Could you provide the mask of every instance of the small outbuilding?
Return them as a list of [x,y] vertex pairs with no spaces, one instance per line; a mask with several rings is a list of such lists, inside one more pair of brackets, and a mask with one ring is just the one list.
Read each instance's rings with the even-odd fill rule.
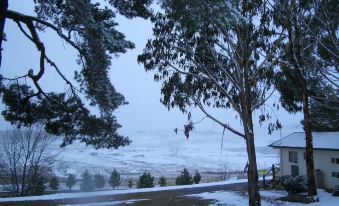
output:
[[[339,186],[339,132],[312,132],[313,140],[314,156],[314,161],[316,180],[317,186],[321,188],[332,189],[336,186]],[[306,175],[305,140],[305,132],[295,132],[269,145],[269,147],[280,150],[280,173],[282,176],[287,175],[297,176],[298,175]]]

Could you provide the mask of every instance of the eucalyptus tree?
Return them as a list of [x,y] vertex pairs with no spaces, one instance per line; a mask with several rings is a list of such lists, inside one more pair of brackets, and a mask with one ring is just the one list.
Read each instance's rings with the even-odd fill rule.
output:
[[[312,126],[317,127],[316,120],[312,123],[311,113],[310,108],[314,110],[313,117],[321,116],[315,113],[321,111],[314,106],[321,104],[323,109],[329,110],[338,115],[338,106],[328,107],[331,105],[338,105],[338,57],[335,42],[338,42],[338,38],[334,37],[338,26],[338,21],[337,14],[333,13],[332,5],[338,9],[338,3],[336,6],[334,1],[322,1],[318,0],[312,1],[282,0],[278,0],[274,2],[274,23],[276,29],[280,31],[283,38],[276,44],[280,54],[279,64],[280,68],[277,72],[275,77],[276,88],[280,91],[282,105],[290,112],[295,112],[302,111],[304,118],[302,122],[304,127],[306,144],[306,160],[308,180],[308,193],[311,197],[317,194],[315,181],[313,155]],[[332,20],[327,19],[332,14]],[[313,103],[313,108],[309,105]],[[329,96],[334,99],[328,99]]]
[[[29,42],[35,46],[39,53],[37,57],[39,64],[38,68],[23,70],[21,74],[17,74],[15,78],[7,78],[0,75],[0,92],[5,108],[2,114],[6,120],[19,126],[26,126],[38,123],[43,123],[48,133],[65,136],[63,145],[66,145],[77,139],[95,147],[117,148],[130,142],[128,138],[118,134],[117,130],[120,126],[113,114],[114,110],[127,103],[123,95],[117,92],[110,81],[108,73],[111,66],[111,55],[125,53],[127,49],[134,49],[134,44],[126,39],[123,33],[119,32],[116,28],[118,24],[115,19],[118,12],[128,18],[139,16],[145,18],[150,16],[149,4],[152,0],[109,0],[102,2],[106,5],[100,5],[97,1],[87,0],[34,0],[35,12],[33,16],[9,9],[8,0],[2,0],[0,4],[0,46],[2,55],[4,41],[6,41],[6,21],[14,21],[17,25],[18,31],[22,32]],[[53,32],[78,53],[78,63],[81,71],[76,72],[78,68],[73,68],[75,72],[75,82],[68,79],[56,62],[51,59],[39,34],[45,31]],[[64,82],[68,91],[63,93],[46,92],[40,80],[46,75],[46,70],[53,70]],[[93,107],[97,107],[100,112],[96,115],[90,112],[89,106],[85,106],[84,98]],[[7,69],[2,66],[2,70]]]
[[[273,73],[274,57],[274,48],[270,46],[273,42],[269,40],[271,36],[269,12],[271,11],[266,1],[195,1],[173,0],[161,2],[162,10],[151,18],[154,24],[153,32],[154,38],[149,40],[143,53],[138,57],[138,61],[143,63],[146,71],[154,71],[154,80],[163,82],[161,91],[162,95],[162,103],[170,109],[176,107],[188,115],[189,122],[185,127],[185,135],[189,138],[189,133],[194,127],[191,117],[190,108],[194,107],[198,108],[209,118],[225,129],[245,140],[246,144],[249,164],[248,168],[249,200],[249,205],[260,205],[260,199],[258,183],[258,175],[254,141],[253,114],[255,110],[263,111],[259,122],[271,117],[262,107],[273,91],[271,83]],[[231,117],[219,119],[211,113],[209,108],[216,108],[222,110],[232,109],[240,119],[243,127],[242,131],[234,128],[230,122]],[[281,124],[272,121],[269,125],[270,132]]]

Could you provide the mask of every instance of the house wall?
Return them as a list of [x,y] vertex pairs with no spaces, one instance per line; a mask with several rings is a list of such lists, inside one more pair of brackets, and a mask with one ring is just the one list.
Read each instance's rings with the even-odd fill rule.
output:
[[[329,189],[333,189],[334,187],[339,185],[339,178],[335,177],[332,177],[332,172],[339,172],[339,164],[331,163],[331,158],[339,158],[339,151],[314,150],[314,160],[315,170],[319,169],[322,173],[323,179],[323,183],[324,187]],[[280,148],[281,172],[282,175],[291,175],[291,165],[299,165],[299,175],[306,175],[306,161],[304,155],[305,149],[282,148],[281,150]],[[298,153],[298,163],[289,162],[289,151],[294,151]]]

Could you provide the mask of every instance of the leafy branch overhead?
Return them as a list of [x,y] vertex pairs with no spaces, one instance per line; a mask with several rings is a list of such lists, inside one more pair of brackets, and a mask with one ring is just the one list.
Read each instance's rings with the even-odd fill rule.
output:
[[[117,92],[111,83],[108,74],[111,64],[111,56],[134,48],[134,44],[126,39],[123,33],[116,30],[117,23],[115,20],[117,12],[129,18],[139,16],[147,19],[151,14],[149,7],[151,0],[112,0],[105,2],[111,7],[104,7],[94,1],[82,0],[63,1],[59,0],[34,0],[36,16],[30,16],[8,9],[8,0],[1,4],[1,23],[4,27],[0,27],[2,36],[4,36],[5,20],[12,20],[18,25],[18,29],[33,43],[40,54],[39,61],[39,68],[31,69],[16,79],[11,79],[1,76],[1,92],[3,103],[7,106],[2,113],[8,121],[19,126],[41,123],[45,125],[45,130],[53,134],[65,135],[64,144],[68,144],[77,139],[92,145],[97,148],[101,147],[116,148],[130,143],[128,138],[118,135],[117,130],[120,126],[112,112],[119,107],[127,103],[123,95]],[[63,40],[78,52],[78,62],[81,67],[80,72],[75,72],[75,78],[79,85],[79,89],[62,73],[62,69],[48,55],[44,44],[39,37],[39,33],[48,30],[54,32]],[[54,69],[67,85],[70,90],[65,93],[49,93],[45,92],[40,80],[44,76],[47,69]],[[92,106],[97,106],[101,112],[99,116],[92,115],[79,96],[80,94],[85,96]],[[35,87],[32,88],[25,83],[21,83],[20,78],[30,79]],[[1,38],[1,47],[5,38]]]
[[[164,82],[161,91],[163,104],[170,109],[176,107],[187,114],[191,107],[198,107],[207,117],[238,136],[245,137],[244,132],[236,130],[225,119],[221,120],[209,113],[209,107],[234,110],[242,120],[247,114],[259,109],[265,113],[261,107],[273,93],[272,80],[274,61],[274,49],[268,41],[273,32],[269,27],[268,8],[263,4],[248,7],[248,11],[242,11],[242,3],[219,1],[200,1],[162,1],[163,12],[159,12],[151,19],[154,24],[153,32],[154,38],[149,40],[143,53],[138,57],[138,61],[143,64],[146,71],[154,71],[154,80]],[[260,25],[254,25],[252,20],[258,13],[263,14],[260,21]],[[189,131],[189,127],[185,126],[185,131]]]

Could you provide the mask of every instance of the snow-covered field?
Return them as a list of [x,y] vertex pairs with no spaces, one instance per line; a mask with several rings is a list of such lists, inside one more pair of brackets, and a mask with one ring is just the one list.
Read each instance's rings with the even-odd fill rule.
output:
[[[192,172],[199,169],[202,175],[228,171],[242,171],[246,165],[247,157],[244,141],[239,137],[231,136],[229,132],[225,134],[221,151],[221,139],[222,133],[213,131],[201,132],[194,132],[190,138],[186,139],[183,134],[174,135],[173,131],[153,132],[144,132],[140,131],[129,134],[129,138],[133,141],[131,145],[115,150],[102,149],[96,150],[89,146],[76,142],[72,145],[59,149],[60,139],[54,142],[52,149],[55,152],[60,152],[58,158],[59,160],[55,171],[58,176],[63,176],[69,173],[73,173],[79,175],[86,169],[93,173],[109,174],[115,168],[124,176],[134,175],[138,176],[142,171],[148,171],[157,176],[164,175],[167,177],[176,177],[181,169],[187,168]],[[266,146],[278,138],[267,135],[258,135],[256,146],[258,169],[268,168],[273,164],[278,163],[278,152]]]

